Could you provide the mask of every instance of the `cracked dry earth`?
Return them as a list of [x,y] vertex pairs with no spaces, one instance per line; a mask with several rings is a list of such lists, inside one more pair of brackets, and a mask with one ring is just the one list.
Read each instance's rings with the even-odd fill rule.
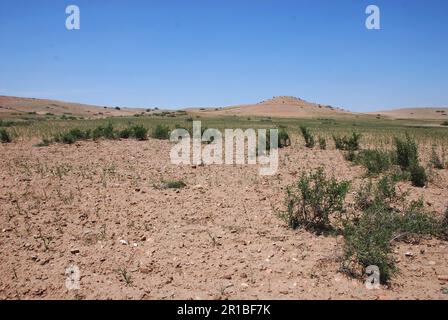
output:
[[[297,145],[280,150],[280,164],[277,176],[259,177],[257,166],[173,166],[169,160],[170,143],[151,139],[147,141],[115,141],[81,142],[74,145],[53,145],[43,148],[33,147],[34,141],[0,145],[1,164],[0,169],[0,298],[5,299],[397,299],[447,299],[447,284],[439,277],[448,274],[448,243],[429,238],[413,243],[398,243],[394,248],[394,257],[400,272],[386,289],[367,290],[360,280],[351,279],[339,271],[344,239],[334,236],[320,236],[301,230],[288,229],[275,211],[282,207],[286,186],[294,181],[301,170],[323,166],[328,174],[341,178],[358,181],[363,175],[363,169],[346,162],[338,151],[307,150]],[[403,184],[415,198],[423,194],[430,210],[441,213],[446,206],[448,174],[445,170],[440,173],[441,184],[422,190]],[[65,269],[74,264],[80,269],[79,290],[67,290]],[[183,179],[188,186],[180,190],[159,188],[161,181]]]

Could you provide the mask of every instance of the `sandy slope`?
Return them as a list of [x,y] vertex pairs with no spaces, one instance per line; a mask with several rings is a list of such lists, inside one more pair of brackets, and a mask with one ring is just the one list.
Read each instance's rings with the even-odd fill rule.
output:
[[318,117],[334,116],[343,115],[354,115],[352,113],[331,107],[308,102],[298,98],[286,96],[280,96],[255,104],[231,106],[219,109],[206,109],[206,110],[190,109],[186,110],[192,113],[199,113],[202,115],[226,115],[249,116],[291,117],[301,118]]
[[50,113],[55,115],[80,116],[88,118],[94,117],[115,116],[120,116],[133,115],[145,111],[142,109],[125,109],[117,110],[113,107],[104,108],[105,107],[82,104],[51,100],[43,99],[25,98],[5,96],[0,96],[0,117],[18,116],[34,112],[40,115],[44,115]]
[[387,116],[396,119],[410,119],[433,120],[448,120],[448,108],[405,108],[401,109],[397,109],[382,111],[372,112],[368,114]]
[[[288,117],[299,118],[312,118],[327,117],[331,118],[344,117],[374,116],[379,115],[394,119],[448,120],[448,108],[415,108],[399,109],[366,113],[362,113],[351,112],[330,106],[313,103],[308,102],[299,98],[287,96],[279,96],[259,103],[233,106],[221,108],[189,108],[185,109],[190,115],[213,116],[254,116],[288,118]],[[145,109],[135,108],[125,108],[123,107],[118,110],[113,107],[97,106],[45,99],[25,98],[5,96],[0,96],[0,118],[19,117],[31,113],[35,113],[39,115],[45,115],[50,113],[58,116],[63,115],[69,115],[88,118],[97,118],[115,116],[130,116],[143,113],[148,114]]]

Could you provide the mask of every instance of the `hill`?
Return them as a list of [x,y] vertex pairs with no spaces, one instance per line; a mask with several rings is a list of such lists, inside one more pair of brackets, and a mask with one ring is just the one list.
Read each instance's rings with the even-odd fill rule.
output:
[[444,120],[442,121],[448,120],[448,108],[403,108],[399,109],[388,110],[368,113],[371,114],[379,115],[395,119],[405,119],[428,120]]
[[187,109],[188,112],[193,113],[199,113],[202,115],[225,115],[248,116],[290,117],[303,118],[320,117],[354,115],[356,114],[341,109],[330,106],[313,103],[295,97],[287,96],[280,96],[254,104],[240,105],[228,107],[211,109]]
[[15,118],[30,114],[43,115],[51,115],[60,116],[64,115],[69,116],[73,116],[89,118],[99,118],[113,116],[131,116],[135,114],[140,113],[145,110],[140,109],[136,109],[113,107],[98,106],[83,104],[66,102],[54,100],[30,98],[26,98],[6,96],[0,96],[0,118]]

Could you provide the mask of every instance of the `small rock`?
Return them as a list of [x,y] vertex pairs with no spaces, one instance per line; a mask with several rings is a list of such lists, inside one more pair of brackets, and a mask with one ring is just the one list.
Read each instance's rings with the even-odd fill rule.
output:
[[120,244],[124,245],[128,245],[129,244],[127,240],[122,240],[124,239],[120,240]]
[[412,257],[415,255],[411,252],[406,252],[405,255],[407,257]]
[[443,281],[448,282],[448,275],[440,275],[439,277],[438,275],[438,280],[441,281]]
[[75,248],[74,248],[69,251],[73,254],[77,254],[81,251],[79,249]]

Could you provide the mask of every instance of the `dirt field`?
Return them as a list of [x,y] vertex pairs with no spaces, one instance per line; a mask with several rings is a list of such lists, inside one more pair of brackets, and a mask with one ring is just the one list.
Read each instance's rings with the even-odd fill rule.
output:
[[[0,299],[291,299],[447,299],[448,243],[427,237],[416,243],[401,242],[394,246],[394,256],[399,272],[392,280],[389,287],[383,287],[379,290],[367,290],[362,281],[350,278],[339,271],[343,240],[340,236],[319,236],[303,230],[293,231],[276,215],[283,205],[286,186],[294,182],[301,170],[323,166],[328,174],[358,182],[365,169],[347,162],[338,150],[309,150],[302,146],[302,142],[294,138],[292,146],[281,150],[278,175],[268,177],[260,177],[256,166],[173,166],[169,160],[170,142],[150,139],[146,141],[85,141],[70,145],[54,144],[44,148],[32,147],[38,140],[0,144],[1,165],[0,170]],[[400,189],[409,189],[411,199],[424,195],[426,209],[442,215],[447,205],[448,170],[440,170],[437,182],[424,189],[411,187],[410,183],[400,183]],[[80,267],[80,290],[67,290],[65,270],[72,264]],[[159,188],[163,181],[181,179],[188,185],[180,190]]]

